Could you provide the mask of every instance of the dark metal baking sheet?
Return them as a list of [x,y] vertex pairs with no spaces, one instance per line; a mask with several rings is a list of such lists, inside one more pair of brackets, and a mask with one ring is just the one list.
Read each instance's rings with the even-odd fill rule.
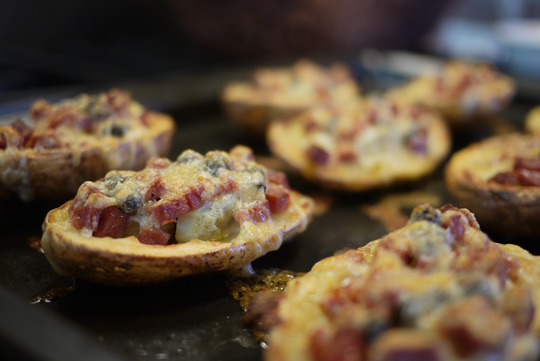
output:
[[[111,287],[75,280],[76,290],[49,303],[43,302],[31,304],[30,299],[54,287],[70,287],[74,281],[70,278],[57,275],[51,268],[43,255],[28,244],[41,235],[41,224],[46,214],[55,204],[23,204],[17,201],[3,201],[0,208],[0,359],[13,360],[192,360],[253,361],[262,359],[262,347],[241,324],[241,308],[231,296],[226,284],[228,276],[224,273],[186,278],[160,285],[140,287]],[[443,185],[441,167],[434,175],[415,184],[403,188],[356,195],[327,193],[295,176],[290,177],[292,185],[303,192],[332,201],[329,210],[317,216],[305,232],[275,251],[254,262],[254,269],[277,268],[303,272],[309,270],[314,263],[343,249],[358,247],[385,234],[386,230],[382,223],[369,217],[361,208],[367,204],[375,204],[386,196],[407,193],[436,195],[441,204],[451,201]],[[189,80],[127,86],[137,98],[157,106],[173,115],[178,125],[170,157],[175,158],[182,150],[189,148],[202,152],[214,149],[228,149],[239,143],[253,147],[257,155],[268,155],[264,141],[248,139],[229,123],[217,100],[219,90],[226,80],[236,78],[238,73],[230,72],[219,76],[205,75],[201,80],[194,77]],[[530,104],[517,102],[505,113],[513,126],[519,127]],[[475,134],[454,139],[456,148],[489,134],[491,129],[480,129]],[[497,242],[516,241],[491,235]],[[535,246],[524,244],[529,250]]]

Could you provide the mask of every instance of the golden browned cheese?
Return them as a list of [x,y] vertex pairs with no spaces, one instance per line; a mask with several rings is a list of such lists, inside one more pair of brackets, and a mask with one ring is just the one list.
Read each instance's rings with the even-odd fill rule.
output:
[[540,162],[540,138],[536,136],[519,134],[511,134],[491,137],[470,145],[455,153],[451,158],[445,169],[445,182],[450,193],[458,206],[466,207],[474,212],[479,221],[485,229],[494,233],[537,239],[540,228],[537,220],[540,209],[540,186],[532,183],[526,186],[519,184],[510,184],[511,180],[495,182],[497,176],[506,175],[511,176],[517,172],[516,176],[517,180],[524,177],[532,181],[540,175],[536,171],[526,170],[522,171],[516,170],[516,162],[520,159],[536,160]]
[[[273,173],[256,163],[249,147],[237,146],[229,152],[213,151],[203,155],[191,150],[184,151],[174,163],[161,157],[152,159],[143,171],[111,171],[101,181],[83,183],[74,200],[50,212],[45,220],[42,247],[53,268],[59,273],[107,284],[145,284],[161,282],[189,275],[241,268],[249,265],[254,259],[279,248],[284,241],[305,230],[312,215],[313,203],[311,199],[289,189],[283,174]],[[112,209],[117,218],[106,215]]]
[[19,120],[17,125],[5,125],[0,127],[0,198],[16,196],[25,201],[40,199],[64,201],[74,196],[79,186],[86,180],[95,180],[104,176],[111,169],[142,169],[150,157],[167,155],[175,127],[174,121],[170,116],[145,109],[142,105],[132,99],[128,93],[114,89],[108,92],[92,95],[83,94],[77,97],[52,104],[42,100],[35,102],[30,111],[30,121],[25,123]]
[[291,119],[272,122],[268,131],[267,140],[271,151],[304,177],[325,187],[350,191],[360,191],[391,186],[399,183],[415,181],[433,172],[448,153],[451,145],[450,133],[445,123],[435,113],[412,106],[403,106],[378,98],[371,98],[347,106],[318,108],[306,111]]
[[225,87],[221,97],[226,111],[233,122],[250,133],[260,137],[264,136],[268,124],[273,120],[292,116],[310,107],[332,104],[341,105],[358,99],[360,95],[360,89],[347,66],[340,64],[334,64],[326,68],[318,65],[308,60],[299,60],[290,67],[276,68],[263,68],[255,70],[250,81],[242,82],[233,82]]
[[289,282],[287,290],[276,309],[278,319],[270,332],[265,357],[267,361],[306,360],[360,360],[371,361],[404,359],[409,360],[537,360],[539,353],[540,314],[539,259],[517,246],[495,244],[482,231],[471,212],[448,205],[437,209],[425,204],[416,208],[406,226],[364,246],[320,261],[305,275]]

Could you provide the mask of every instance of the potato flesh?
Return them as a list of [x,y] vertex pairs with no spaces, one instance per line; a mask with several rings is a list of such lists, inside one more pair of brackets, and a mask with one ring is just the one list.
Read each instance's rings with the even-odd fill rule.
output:
[[239,226],[234,217],[235,198],[233,194],[228,194],[212,202],[205,205],[198,209],[190,211],[177,219],[175,239],[180,243],[188,242],[193,239],[198,239],[208,241],[226,241],[235,237],[239,231]]

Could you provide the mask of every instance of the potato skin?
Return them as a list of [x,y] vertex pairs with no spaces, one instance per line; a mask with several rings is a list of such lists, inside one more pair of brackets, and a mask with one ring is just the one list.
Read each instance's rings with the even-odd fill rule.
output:
[[471,145],[455,153],[451,158],[445,169],[445,182],[448,190],[457,205],[472,210],[482,227],[490,232],[503,235],[529,239],[537,239],[540,228],[538,221],[538,214],[540,214],[540,187],[529,187],[501,184],[486,181],[474,176],[474,167],[468,165],[468,161],[476,154],[483,152],[486,147],[499,145],[500,150],[507,150],[514,144],[520,142],[524,144],[539,142],[532,137],[523,135],[515,134],[489,138],[483,141]]
[[351,71],[346,65],[339,63],[332,64],[327,67],[318,65],[307,59],[300,59],[289,66],[273,68],[262,68],[254,69],[248,81],[236,81],[230,82],[224,87],[220,97],[225,111],[233,123],[249,135],[255,138],[263,139],[270,123],[276,119],[286,119],[294,116],[305,110],[313,107],[333,104],[337,106],[359,99],[361,91]]
[[291,205],[287,211],[272,216],[272,221],[255,224],[249,223],[232,242],[220,242],[204,241],[195,239],[185,243],[164,246],[141,244],[136,237],[117,238],[84,236],[69,223],[68,211],[71,201],[49,212],[43,224],[42,246],[46,256],[56,272],[98,283],[113,285],[142,285],[160,283],[186,276],[230,269],[238,269],[270,251],[278,249],[284,241],[304,230],[312,217],[313,202],[308,198],[292,190],[291,195]]
[[515,186],[502,186],[497,188],[473,184],[468,184],[455,179],[446,179],[446,185],[451,195],[459,206],[470,209],[475,215],[482,228],[494,233],[514,236],[520,238],[532,239],[538,236],[539,227],[538,222],[538,214],[540,214],[540,192],[524,192]]
[[[279,294],[278,306],[269,307],[264,316],[272,321],[267,331],[265,360],[343,360],[352,353],[355,360],[487,360],[494,355],[505,360],[532,360],[537,358],[538,327],[540,319],[531,311],[537,307],[540,301],[538,290],[540,259],[522,248],[512,244],[503,245],[492,242],[487,235],[481,232],[473,214],[466,210],[447,205],[438,210],[426,204],[415,208],[407,225],[357,249],[345,251],[324,259],[315,264],[309,272],[288,282],[286,292]],[[521,315],[527,315],[526,327],[518,326],[523,331],[507,333],[509,321],[517,325],[516,313],[506,311],[519,309],[518,303],[523,306]],[[467,320],[456,327],[458,335],[467,335],[455,342],[443,331],[452,327],[454,318]],[[494,339],[505,343],[497,350],[492,346],[471,356],[480,343]],[[470,337],[472,327],[467,327],[468,320],[481,323],[477,337]],[[466,356],[461,355],[461,345],[474,345]],[[481,304],[498,311],[479,314],[483,307],[473,307]],[[494,322],[490,329],[486,320],[500,320],[500,316],[509,318],[504,322]],[[411,258],[431,261],[412,262],[404,254],[415,254]],[[475,287],[489,283],[502,285],[498,287]],[[394,313],[381,311],[385,306],[398,312]],[[526,334],[526,343],[516,339]],[[478,282],[472,287],[471,280],[477,277]]]
[[540,134],[540,105],[538,105],[534,107],[527,113],[525,120],[524,129],[526,133],[533,134]]
[[270,124],[267,134],[267,143],[272,153],[283,161],[294,171],[301,174],[306,179],[328,189],[347,192],[362,192],[374,189],[379,189],[413,182],[427,176],[433,172],[447,155],[450,150],[452,141],[450,132],[445,122],[439,116],[432,116],[428,128],[430,149],[427,156],[407,163],[407,169],[395,170],[392,166],[388,166],[384,171],[374,175],[355,162],[349,163],[332,163],[325,166],[318,166],[309,161],[305,155],[305,149],[300,146],[299,139],[305,135],[297,131],[298,127],[294,124],[297,119],[279,119]]
[[[419,76],[399,87],[391,89],[386,95],[389,99],[404,104],[421,104],[440,113],[448,123],[454,131],[466,131],[478,124],[490,124],[497,120],[497,116],[512,100],[516,91],[516,85],[513,79],[497,71],[487,64],[481,63],[473,63],[466,61],[454,59],[449,61],[435,74],[427,74]],[[486,72],[491,75],[485,78]]]
[[148,159],[153,156],[163,156],[167,154],[170,148],[175,126],[174,121],[170,116],[159,113],[148,113],[149,131],[142,137],[106,139],[102,142],[97,142],[83,146],[78,146],[38,150],[30,148],[10,149],[0,150],[0,182],[0,199],[17,196],[24,201],[40,200],[51,201],[64,201],[74,196],[82,183],[87,180],[95,180],[101,178],[109,171],[115,169],[140,169],[144,167]]

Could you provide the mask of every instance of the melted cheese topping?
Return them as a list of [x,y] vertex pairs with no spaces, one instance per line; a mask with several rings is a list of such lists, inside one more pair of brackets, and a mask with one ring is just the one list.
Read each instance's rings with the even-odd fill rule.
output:
[[501,111],[515,92],[515,84],[511,79],[501,74],[487,64],[476,64],[455,60],[447,63],[437,74],[421,76],[398,88],[389,91],[386,96],[401,104],[419,104],[433,108],[441,112],[446,116],[452,118],[460,118],[488,114],[493,114]]
[[471,183],[482,184],[486,183],[498,173],[507,172],[512,171],[517,157],[528,158],[536,158],[540,157],[540,139],[532,136],[515,134],[510,135],[494,136],[473,144],[455,153],[452,157],[447,170],[448,176],[458,179],[466,184]]
[[[91,207],[99,202],[88,198],[95,195],[100,198],[100,209],[110,206],[116,206],[131,216],[131,222],[138,225],[132,229],[159,229],[169,232],[173,226],[176,240],[182,242],[198,239],[212,241],[227,241],[235,237],[239,231],[240,223],[247,218],[242,218],[242,212],[259,207],[268,210],[265,193],[267,187],[266,170],[251,159],[251,151],[247,152],[245,147],[235,147],[230,154],[220,151],[209,152],[204,156],[192,150],[184,151],[175,162],[157,158],[149,162],[148,167],[139,172],[127,171],[110,171],[102,182],[86,182],[81,188],[73,203],[80,203],[72,209],[78,208],[83,204]],[[97,226],[99,216],[91,223],[87,223],[82,231],[89,236]],[[185,205],[186,196],[195,196],[198,203]],[[176,212],[184,206],[189,207],[189,211]],[[172,218],[162,216],[163,212],[173,214]]]
[[339,145],[348,139],[348,132],[352,140],[352,148],[359,157],[357,165],[367,169],[374,168],[379,164],[393,158],[400,158],[402,153],[423,157],[425,155],[417,153],[406,147],[407,138],[426,125],[428,116],[421,119],[415,119],[408,114],[406,109],[393,115],[390,104],[378,99],[372,99],[367,102],[354,107],[335,109],[318,109],[302,114],[301,124],[305,127],[310,127],[305,123],[316,124],[317,130],[313,131],[306,129],[302,139],[306,149],[311,145],[318,146],[330,154],[330,162],[339,163]]
[[[66,109],[72,109],[78,118],[87,119],[92,123],[90,131],[68,122],[62,123],[54,127],[54,133],[65,147],[68,147],[74,156],[73,159],[74,165],[78,165],[80,158],[79,154],[86,149],[93,147],[102,147],[104,153],[108,153],[111,148],[120,140],[124,142],[135,142],[139,139],[144,139],[149,127],[142,120],[146,110],[141,104],[131,99],[129,94],[111,89],[110,93],[103,93],[96,95],[83,94],[75,98],[65,100],[55,104],[50,104],[50,116],[37,121],[33,133],[34,137],[51,134],[51,122],[56,120],[54,114]],[[106,155],[107,169],[130,169],[136,162],[137,155],[135,151],[126,149],[129,153],[128,158],[121,152],[113,152]],[[146,142],[140,142],[140,146],[144,147],[145,152],[149,157],[158,155],[156,150],[152,143]],[[112,96],[123,97],[122,109],[117,110],[108,98]],[[39,144],[32,149],[39,150],[46,150]]]
[[[493,242],[479,230],[473,215],[467,211],[448,208],[441,211],[425,206],[416,208],[407,226],[361,248],[328,258],[317,263],[309,273],[290,282],[286,293],[278,308],[279,323],[270,334],[267,360],[306,360],[345,359],[347,354],[358,352],[367,360],[395,359],[466,360],[535,360],[539,354],[538,339],[538,326],[540,318],[534,310],[540,305],[538,294],[535,290],[536,281],[526,281],[527,277],[536,275],[540,270],[537,258],[534,266],[528,262],[535,258],[522,249],[529,259],[522,266],[520,257],[513,258],[516,252],[508,253]],[[396,341],[394,334],[401,335]]]
[[[25,123],[19,120],[10,125],[0,127],[0,138],[10,136],[4,149],[0,149],[0,188],[4,188],[10,192],[16,192],[24,200],[32,200],[36,192],[47,193],[40,188],[53,187],[41,178],[49,176],[54,180],[56,176],[62,181],[74,183],[66,186],[74,193],[81,179],[96,178],[103,176],[108,169],[134,169],[142,167],[150,157],[163,155],[163,151],[168,147],[168,138],[174,128],[174,123],[168,116],[148,111],[127,93],[114,89],[108,92],[92,95],[83,94],[73,99],[67,99],[54,104],[41,100],[35,102],[30,111],[31,123]],[[45,164],[45,159],[50,159],[49,164]],[[31,161],[35,164],[33,169],[30,165]],[[18,129],[24,125],[24,129]]]
[[269,144],[272,151],[303,173],[307,178],[344,184],[354,190],[384,186],[398,180],[415,179],[431,171],[450,149],[450,136],[446,126],[438,116],[430,111],[411,106],[399,106],[383,99],[372,98],[342,107],[312,108],[292,119],[276,122],[270,125],[268,136]]
[[315,103],[344,103],[357,99],[359,95],[359,88],[348,68],[340,64],[335,64],[327,68],[323,68],[307,60],[301,60],[289,68],[267,68],[255,70],[251,83],[235,83],[228,86],[224,91],[224,98],[228,101],[261,104],[283,107],[306,107],[311,106]]

